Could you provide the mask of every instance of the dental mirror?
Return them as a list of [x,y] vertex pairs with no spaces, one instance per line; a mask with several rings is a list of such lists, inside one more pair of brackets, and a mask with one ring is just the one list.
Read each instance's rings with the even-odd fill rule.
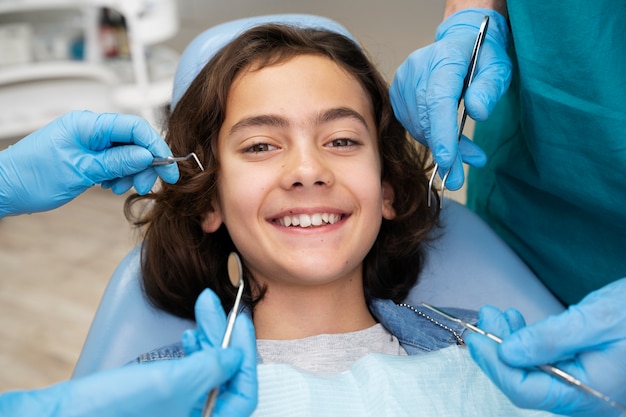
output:
[[[226,348],[229,346],[235,322],[238,312],[244,288],[243,271],[240,258],[236,252],[230,252],[227,265],[229,280],[234,287],[238,287],[237,293],[233,307],[228,316],[228,321],[221,347]],[[202,415],[202,417],[210,417],[215,406],[216,400],[219,393],[219,386],[210,391],[206,401]]]
[[229,278],[231,283],[234,287],[238,287],[238,291],[236,297],[234,305],[228,317],[228,323],[222,344],[222,348],[225,348],[229,346],[231,336],[238,311],[244,288],[243,271],[240,258],[236,252],[231,252],[228,258],[228,262],[227,266]]
[[242,270],[242,266],[241,261],[239,257],[236,252],[230,252],[228,259],[228,273],[231,284],[235,287],[239,287],[240,283],[243,283]]

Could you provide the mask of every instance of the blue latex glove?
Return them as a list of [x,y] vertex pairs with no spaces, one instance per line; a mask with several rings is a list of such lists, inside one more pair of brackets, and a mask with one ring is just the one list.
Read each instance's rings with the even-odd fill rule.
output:
[[150,167],[153,156],[171,156],[171,150],[148,122],[136,116],[115,114],[97,114],[87,111],[77,111],[68,113],[29,135],[0,153],[0,219],[6,215],[29,213],[54,209],[68,202],[93,185],[101,183],[118,194],[125,193],[132,185],[141,195],[149,192],[159,175],[165,182],[174,183],[178,180],[179,172],[176,164]]
[[[15,391],[0,395],[0,415],[5,416],[38,417],[140,417],[149,416],[156,417],[191,416],[195,406],[206,397],[209,389],[222,383],[236,373],[242,362],[242,353],[237,349],[205,349],[182,359],[154,362],[146,364],[128,366],[102,372],[78,379],[65,382],[43,389],[32,391]],[[241,415],[245,414],[232,414],[223,409],[215,414],[220,416]]]
[[211,347],[220,345],[225,326],[224,314],[215,295],[209,292],[201,295],[196,304],[196,309],[211,315],[205,316],[198,331],[185,332],[182,343],[194,347],[185,358],[128,366],[102,372],[35,391],[14,391],[0,395],[0,416],[41,417],[156,417],[187,416],[200,417],[201,411],[210,389],[223,384],[213,416],[245,417],[251,414],[257,403],[256,358],[254,331],[247,317],[240,317],[235,325],[231,348]]
[[482,150],[464,136],[458,145],[458,105],[474,44],[484,16],[488,15],[490,20],[486,38],[481,50],[473,80],[465,95],[465,104],[469,117],[479,121],[486,120],[499,100],[507,89],[511,80],[511,62],[506,51],[509,40],[508,24],[503,16],[491,9],[466,9],[453,14],[440,24],[436,32],[435,43],[413,52],[398,69],[391,86],[390,95],[396,117],[416,140],[430,148],[442,176],[448,169],[452,168],[445,186],[452,190],[460,188],[464,183],[463,162],[479,167],[486,163],[486,156]]
[[479,327],[504,337],[503,345],[499,345],[482,336],[474,334],[467,336],[466,341],[473,358],[497,386],[519,407],[540,409],[571,416],[621,416],[620,411],[610,406],[605,402],[570,386],[542,372],[522,369],[544,364],[552,363],[570,373],[585,383],[624,405],[626,400],[626,313],[624,306],[626,295],[626,279],[622,279],[590,294],[578,304],[570,307],[566,312],[525,327],[519,313],[508,311],[503,314],[493,307],[481,308]]
[[[230,346],[240,348],[243,352],[243,362],[238,372],[221,387],[214,410],[219,415],[227,411],[224,415],[241,416],[248,416],[255,410],[258,400],[258,391],[256,337],[252,323],[247,314],[241,313],[236,318],[231,339]],[[211,349],[221,346],[227,324],[227,320],[219,298],[210,289],[205,289],[198,298],[195,307],[195,314],[197,330],[188,330],[184,332],[182,340],[184,349],[188,355],[200,350]],[[204,405],[205,397],[201,404],[197,405],[196,411],[199,416]]]

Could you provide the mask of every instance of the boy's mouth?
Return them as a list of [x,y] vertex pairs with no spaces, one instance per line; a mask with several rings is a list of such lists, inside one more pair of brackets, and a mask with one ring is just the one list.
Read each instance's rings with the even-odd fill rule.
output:
[[342,220],[344,214],[332,213],[322,213],[306,214],[289,215],[275,219],[275,222],[281,226],[288,227],[299,227],[303,228],[316,227],[327,225],[334,224]]

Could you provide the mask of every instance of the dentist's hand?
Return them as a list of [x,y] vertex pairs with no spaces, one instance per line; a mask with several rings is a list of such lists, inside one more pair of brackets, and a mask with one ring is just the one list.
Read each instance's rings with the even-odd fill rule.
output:
[[501,346],[479,335],[471,334],[465,339],[473,358],[494,383],[516,404],[521,407],[547,410],[555,413],[581,417],[622,415],[618,409],[611,407],[605,402],[542,372],[526,370],[531,367],[551,363],[570,373],[586,384],[609,396],[622,405],[626,404],[626,315],[624,307],[626,296],[626,279],[622,279],[590,294],[578,304],[570,307],[566,312],[525,327],[520,314],[509,310],[503,314],[493,307],[482,307],[479,327],[502,336],[504,340]]
[[[220,389],[213,415],[240,417],[249,416],[255,410],[258,400],[257,360],[256,351],[256,339],[252,323],[246,314],[237,314],[231,340],[230,347],[240,349],[243,353],[243,361],[235,375],[224,384]],[[188,354],[201,350],[220,348],[227,324],[223,308],[219,299],[211,290],[205,289],[201,294],[195,304],[195,316],[198,330],[187,330],[183,335],[183,347]],[[196,405],[196,413],[200,416],[206,397]]]
[[[65,382],[41,390],[8,392],[0,395],[0,416],[47,417],[143,417],[200,416],[194,410],[198,403],[204,401],[210,389],[224,383],[239,372],[243,361],[242,351],[235,349],[210,348],[201,350],[181,359],[159,361],[137,365],[132,365],[102,372],[78,379]],[[215,412],[214,416],[241,416],[249,414],[230,414],[228,410],[222,409]]]
[[54,209],[68,202],[93,185],[102,183],[104,188],[110,188],[119,195],[134,186],[141,195],[149,192],[159,175],[166,182],[175,183],[179,176],[177,164],[150,167],[154,156],[171,156],[171,150],[148,122],[136,116],[109,113],[97,114],[87,111],[70,112],[24,138],[0,153],[0,219],[6,215],[29,213]]
[[458,129],[458,105],[473,48],[479,28],[486,14],[490,17],[487,35],[481,50],[473,80],[465,95],[465,104],[469,117],[479,121],[486,120],[499,100],[507,89],[511,80],[511,62],[506,50],[509,39],[509,30],[507,22],[503,16],[491,9],[466,9],[455,13],[441,23],[436,32],[435,43],[413,52],[397,70],[390,91],[391,100],[396,117],[416,140],[430,148],[441,176],[452,167],[445,187],[454,190],[460,188],[464,183],[463,162],[479,167],[486,163],[486,156],[482,150],[465,137],[457,145]]
[[183,343],[188,355],[181,359],[166,360],[128,366],[102,372],[35,391],[13,391],[0,395],[0,416],[75,417],[156,417],[187,416],[200,417],[203,405],[210,390],[222,385],[212,417],[247,417],[256,409],[258,385],[256,374],[256,344],[253,326],[247,316],[242,315],[237,318],[230,348],[221,349],[221,340],[226,327],[226,319],[218,298],[209,290],[205,290],[196,303],[196,316],[198,320],[198,330],[188,330],[183,335]]

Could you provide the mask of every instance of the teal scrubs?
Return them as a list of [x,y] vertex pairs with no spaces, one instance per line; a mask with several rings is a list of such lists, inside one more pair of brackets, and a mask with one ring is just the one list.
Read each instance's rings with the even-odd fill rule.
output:
[[566,304],[576,303],[588,293],[626,275],[626,1],[592,0],[509,0],[508,4],[514,47],[513,59],[515,67],[513,84],[488,121],[477,124],[473,139],[488,153],[489,160],[485,168],[470,170],[467,204],[492,226],[526,262],[558,298]]

